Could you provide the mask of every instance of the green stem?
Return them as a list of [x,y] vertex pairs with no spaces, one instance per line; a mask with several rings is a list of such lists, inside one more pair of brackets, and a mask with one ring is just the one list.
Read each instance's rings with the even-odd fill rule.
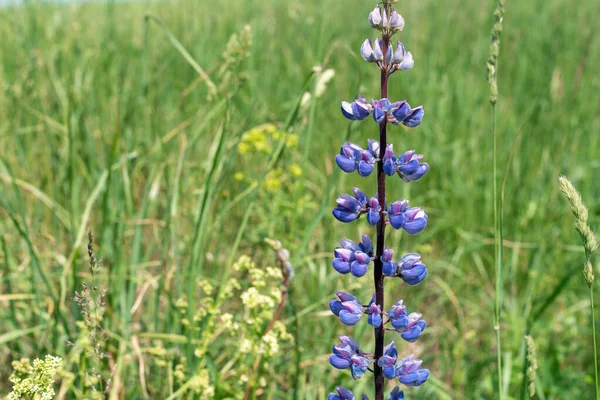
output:
[[498,214],[497,179],[497,143],[496,120],[496,106],[495,101],[492,105],[493,131],[493,199],[494,221],[494,232],[496,275],[495,306],[495,316],[494,327],[496,334],[497,371],[499,399],[503,400],[502,375],[501,346],[500,323],[500,313],[502,297],[501,294],[502,286],[502,263],[501,256],[502,248],[501,237]]
[[595,384],[595,388],[596,400],[600,400],[599,384],[598,377],[598,358],[597,347],[596,332],[595,321],[594,304],[593,285],[589,285],[590,300],[590,304],[592,324],[593,339],[594,349],[594,362]]

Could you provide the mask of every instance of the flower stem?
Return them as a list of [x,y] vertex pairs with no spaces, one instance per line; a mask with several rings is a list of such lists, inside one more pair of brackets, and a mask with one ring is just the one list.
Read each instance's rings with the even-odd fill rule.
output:
[[492,103],[493,135],[493,197],[494,225],[496,277],[494,327],[496,334],[497,375],[498,383],[498,392],[500,400],[504,400],[504,395],[502,379],[501,340],[500,323],[500,318],[502,302],[502,292],[503,288],[502,275],[502,233],[498,215],[497,177],[497,145],[496,110],[496,102]]
[[596,400],[600,400],[600,395],[598,383],[598,356],[597,349],[596,330],[595,323],[594,306],[594,302],[593,285],[589,286],[590,299],[590,303],[592,324],[593,337],[594,351],[594,361],[595,383],[595,388]]
[[[380,306],[383,311],[384,307],[384,276],[382,272],[383,263],[381,259],[384,251],[385,231],[385,174],[383,168],[383,163],[380,161],[377,168],[378,184],[378,200],[381,208],[379,221],[377,225],[376,244],[376,254],[374,264],[374,280],[376,295],[376,304]],[[384,400],[384,378],[382,368],[377,364],[377,360],[383,356],[385,335],[385,330],[382,324],[379,328],[375,328],[375,361],[374,370],[375,392],[375,400]],[[379,140],[380,144],[379,153],[379,160],[383,159],[387,143],[387,114],[379,127]],[[381,73],[381,98],[387,98],[388,84],[388,77],[387,66],[384,59],[384,63]],[[387,54],[389,46],[389,37],[384,36],[382,39],[382,48],[383,54]]]

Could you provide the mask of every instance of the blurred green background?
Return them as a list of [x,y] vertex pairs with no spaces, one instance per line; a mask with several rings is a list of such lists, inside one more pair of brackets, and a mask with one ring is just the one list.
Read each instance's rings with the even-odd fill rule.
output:
[[[367,193],[375,193],[375,180],[341,173],[333,160],[346,137],[362,146],[378,132],[372,120],[351,124],[340,115],[339,104],[362,93],[369,99],[378,97],[378,69],[358,59],[361,42],[375,35],[365,20],[376,1],[185,0],[153,2],[38,3],[0,8],[0,332],[0,393],[9,393],[10,360],[57,355],[65,358],[72,375],[56,383],[64,398],[86,398],[87,379],[99,371],[68,355],[78,349],[65,343],[82,338],[81,310],[70,298],[91,277],[85,248],[87,227],[94,231],[96,255],[104,260],[95,282],[107,291],[102,324],[108,333],[101,346],[111,355],[96,366],[111,378],[111,398],[256,398],[323,399],[338,384],[373,396],[369,377],[353,383],[347,371],[335,371],[326,360],[339,334],[352,335],[369,351],[373,333],[365,324],[345,328],[327,309],[335,289],[371,297],[371,275],[358,280],[337,274],[329,263],[339,238],[359,239],[361,233],[375,234],[364,221],[344,226],[330,216],[337,196],[358,185]],[[524,334],[531,334],[538,346],[537,396],[541,399],[593,399],[593,357],[587,290],[580,270],[584,257],[567,204],[557,188],[560,173],[572,179],[590,210],[590,225],[597,230],[600,219],[600,39],[597,26],[600,2],[560,0],[507,1],[501,47],[497,117],[499,183],[504,191],[504,293],[501,328],[506,398],[525,399]],[[495,358],[492,166],[492,118],[485,67],[495,2],[478,0],[402,1],[396,6],[407,22],[399,38],[415,57],[414,69],[391,76],[389,98],[424,105],[427,114],[419,128],[390,127],[389,139],[397,152],[414,149],[423,154],[431,169],[423,180],[409,185],[388,177],[388,200],[406,198],[429,213],[429,227],[417,237],[390,231],[387,243],[398,254],[420,251],[430,274],[417,288],[389,280],[386,285],[388,306],[400,297],[429,324],[422,338],[415,344],[398,343],[400,354],[415,354],[432,373],[430,381],[420,388],[404,390],[408,399],[497,399]],[[232,279],[246,287],[254,281],[231,265],[245,254],[261,269],[276,264],[266,238],[278,239],[289,252],[296,272],[280,319],[293,340],[282,335],[279,351],[267,360],[248,354],[239,356],[242,338],[227,334],[219,315],[231,313],[243,323],[250,315],[235,295],[211,308],[196,281],[211,282],[215,293]],[[257,371],[245,383],[241,371]]]

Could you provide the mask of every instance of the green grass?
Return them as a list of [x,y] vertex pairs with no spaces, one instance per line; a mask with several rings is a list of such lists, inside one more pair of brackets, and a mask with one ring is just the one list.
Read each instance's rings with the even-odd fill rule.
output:
[[[269,254],[262,239],[276,237],[290,250],[296,273],[283,319],[297,340],[297,348],[286,348],[276,364],[279,377],[262,398],[322,399],[338,383],[372,395],[371,380],[351,381],[348,373],[334,371],[326,361],[337,334],[353,334],[370,343],[372,331],[344,328],[325,311],[334,290],[347,289],[352,280],[338,275],[330,266],[331,252],[340,238],[375,232],[364,223],[342,225],[329,216],[337,195],[356,185],[374,194],[375,180],[339,174],[333,160],[346,136],[360,144],[378,133],[371,120],[349,127],[339,111],[339,103],[363,93],[369,98],[377,96],[378,70],[355,59],[361,42],[372,33],[365,19],[375,2],[329,0],[292,2],[272,0],[184,1],[169,2],[95,3],[71,6],[33,4],[0,10],[0,294],[1,342],[0,393],[8,392],[9,360],[70,352],[64,341],[76,335],[74,320],[81,317],[70,297],[89,276],[85,251],[85,229],[92,228],[104,266],[101,279],[108,290],[108,329],[112,335],[122,398],[142,397],[133,338],[145,349],[158,345],[187,356],[190,369],[194,369],[193,347],[172,338],[197,339],[198,333],[183,328],[175,304],[180,295],[196,293],[195,277],[226,282],[232,272],[230,266],[243,253],[258,260]],[[502,359],[506,400],[521,397],[527,333],[536,339],[538,366],[539,399],[588,399],[594,395],[589,315],[579,242],[557,185],[559,174],[569,175],[590,207],[590,225],[597,231],[600,219],[600,111],[599,91],[600,39],[595,28],[600,6],[591,1],[533,0],[507,3],[501,47],[497,117],[499,176],[503,177],[515,139],[514,152],[504,190],[503,237]],[[419,343],[401,346],[400,353],[416,353],[434,378],[420,389],[407,389],[407,399],[497,399],[494,317],[494,237],[491,114],[485,70],[494,1],[462,0],[427,2],[406,0],[397,6],[407,22],[401,39],[417,60],[412,71],[392,76],[389,97],[425,105],[426,117],[418,129],[392,128],[389,139],[397,149],[414,149],[425,155],[431,171],[420,183],[388,183],[388,199],[409,198],[412,204],[425,207],[430,217],[428,228],[415,238],[393,232],[387,242],[398,253],[420,250],[431,274],[420,286],[388,285],[388,299],[403,298],[411,310],[422,312],[429,326]],[[248,61],[240,66],[249,78],[242,87],[220,87],[220,96],[209,100],[206,80],[194,85],[201,67],[219,87],[219,65],[228,38],[245,24],[252,26],[253,40]],[[266,122],[287,126],[299,136],[299,148],[242,159],[235,148],[244,131]],[[236,172],[263,177],[267,169],[293,162],[303,166],[303,175],[273,195],[249,187],[233,178]],[[295,109],[303,92],[315,90],[310,74],[317,65],[336,70],[324,94],[306,110]],[[146,352],[146,380],[152,399],[170,396],[168,379]],[[363,278],[356,291],[369,296],[371,279]],[[172,38],[153,20],[144,21],[147,12],[160,19],[172,34]],[[141,304],[132,316],[130,310],[142,292]]]

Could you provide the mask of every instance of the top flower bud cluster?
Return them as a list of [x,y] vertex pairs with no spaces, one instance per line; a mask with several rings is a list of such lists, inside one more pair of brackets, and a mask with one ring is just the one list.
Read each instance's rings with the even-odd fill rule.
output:
[[[395,52],[392,44],[390,43],[387,49],[383,49],[383,40],[378,38],[373,41],[366,39],[361,47],[361,56],[368,62],[377,64],[380,69],[387,70],[390,74],[399,70],[406,71],[413,67],[414,61],[411,53],[405,50],[404,46],[401,42],[397,42]],[[402,16],[398,14],[396,10],[392,9],[389,13],[378,6],[369,14],[369,24],[382,33],[382,37],[389,39],[394,34],[403,30],[405,24]]]
[[403,17],[394,9],[392,9],[388,17],[386,10],[382,10],[378,5],[369,15],[368,21],[371,26],[375,29],[381,31],[383,36],[389,37],[395,33],[403,30],[405,23]]

